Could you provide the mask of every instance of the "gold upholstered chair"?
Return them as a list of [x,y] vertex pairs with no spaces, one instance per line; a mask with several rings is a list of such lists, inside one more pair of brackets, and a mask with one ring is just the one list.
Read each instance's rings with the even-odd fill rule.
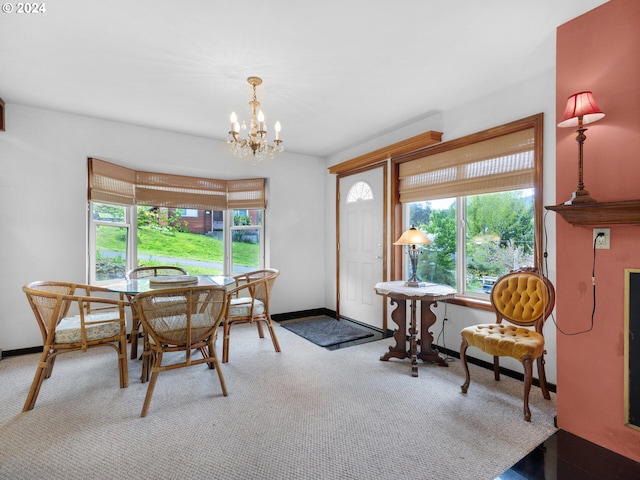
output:
[[229,285],[226,311],[223,326],[223,363],[228,362],[229,354],[230,330],[232,325],[236,323],[256,323],[260,339],[264,337],[263,323],[267,326],[275,351],[280,353],[280,346],[273,325],[270,313],[270,304],[271,292],[279,271],[275,269],[262,269],[234,276],[235,284]]
[[[227,396],[227,390],[216,352],[215,344],[219,327],[226,307],[226,288],[221,286],[190,286],[192,287],[163,288],[138,294],[134,299],[144,331],[149,336],[143,355],[143,366],[149,364],[151,375],[141,414],[142,417],[146,416],[159,374],[163,371],[207,363],[210,369],[216,369],[223,395]],[[164,355],[171,352],[184,352],[184,356],[172,354],[167,356],[168,363],[163,364]],[[201,358],[194,357],[193,353],[199,350],[202,354]]]
[[109,346],[116,350],[121,389],[128,386],[128,377],[126,351],[126,330],[124,309],[127,303],[121,294],[119,299],[110,298],[113,294],[105,288],[67,282],[37,281],[24,286],[23,290],[31,307],[43,337],[43,349],[30,390],[22,411],[33,410],[43,381],[51,376],[55,360],[59,354],[75,351],[87,351],[90,347]]
[[[494,357],[494,376],[497,382],[500,378],[499,356],[507,356],[519,360],[524,368],[524,419],[530,422],[529,395],[532,382],[533,360],[537,362],[538,373],[541,390],[545,399],[550,399],[544,368],[545,343],[542,331],[545,321],[552,311],[555,303],[555,290],[550,281],[534,269],[527,268],[511,272],[497,279],[490,294],[491,303],[496,313],[496,323],[476,325],[465,328],[461,331],[462,339],[460,355],[466,376],[465,381],[461,388],[463,393],[467,393],[470,382],[470,377],[466,354],[468,347],[476,347]],[[506,320],[509,324],[502,323]]]
[[[173,276],[188,275],[188,272],[184,268],[175,266],[159,265],[161,266],[141,266],[133,268],[126,273],[126,280],[163,276]],[[131,345],[130,358],[133,359],[137,358],[138,346],[138,338],[140,327],[140,320],[133,301],[133,295],[128,295],[131,306],[132,325],[130,335],[130,343]]]

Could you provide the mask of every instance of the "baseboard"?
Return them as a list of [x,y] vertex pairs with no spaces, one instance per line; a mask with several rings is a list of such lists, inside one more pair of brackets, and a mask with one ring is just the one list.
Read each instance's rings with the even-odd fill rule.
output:
[[[522,381],[524,381],[524,374],[502,367],[500,367],[500,374],[512,378]],[[467,356],[468,362],[482,367],[487,369],[493,371],[493,365],[492,363],[469,356]],[[458,351],[451,350],[441,346],[437,346],[434,342],[433,347],[438,349],[441,353],[455,358],[460,359],[460,355]],[[548,390],[555,393],[557,392],[556,385],[548,382],[547,381]],[[540,387],[540,383],[537,378],[533,378],[533,385]]]
[[11,356],[26,355],[26,354],[41,353],[43,350],[43,345],[38,347],[33,347],[3,351],[2,356],[4,359]]

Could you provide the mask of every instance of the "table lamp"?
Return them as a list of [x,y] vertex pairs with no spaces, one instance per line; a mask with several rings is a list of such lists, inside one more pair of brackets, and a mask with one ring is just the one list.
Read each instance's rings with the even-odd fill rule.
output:
[[409,245],[410,247],[408,251],[412,274],[409,280],[405,282],[405,286],[412,287],[417,287],[424,286],[424,283],[421,284],[417,276],[417,264],[420,251],[416,249],[416,245],[432,244],[432,243],[423,232],[413,226],[404,232],[397,241],[392,244],[397,245]]
[[583,177],[583,144],[586,138],[584,125],[594,122],[606,116],[598,107],[591,91],[584,91],[572,95],[568,98],[566,108],[558,127],[578,127],[576,131],[578,134],[576,137],[579,147],[578,182],[576,191],[572,193],[570,200],[564,203],[567,205],[585,203],[592,203],[596,202],[584,188]]

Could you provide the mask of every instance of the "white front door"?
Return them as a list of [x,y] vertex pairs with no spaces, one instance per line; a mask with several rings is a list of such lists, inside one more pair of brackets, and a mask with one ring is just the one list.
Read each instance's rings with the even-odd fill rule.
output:
[[383,329],[383,300],[373,289],[375,284],[383,280],[384,240],[383,235],[384,213],[384,168],[381,167],[343,177],[339,181],[340,196],[339,211],[339,273],[339,311],[340,315],[377,328]]

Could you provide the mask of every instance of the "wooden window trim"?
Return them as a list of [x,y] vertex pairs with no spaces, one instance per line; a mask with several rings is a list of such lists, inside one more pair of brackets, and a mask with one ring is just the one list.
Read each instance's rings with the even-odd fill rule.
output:
[[424,148],[441,142],[442,132],[428,131],[418,135],[368,153],[329,167],[329,173],[338,175],[357,170],[388,159]]

